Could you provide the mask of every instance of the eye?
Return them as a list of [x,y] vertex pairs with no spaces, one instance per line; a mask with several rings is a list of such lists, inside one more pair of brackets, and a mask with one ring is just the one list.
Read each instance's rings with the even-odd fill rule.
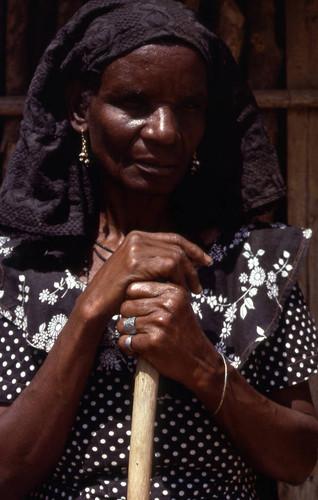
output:
[[190,102],[185,104],[184,103],[183,108],[192,110],[196,110],[200,108],[200,105],[196,103]]
[[182,101],[180,105],[180,109],[192,111],[200,111],[205,108],[205,101],[199,97],[190,97]]
[[138,99],[139,100],[130,99],[122,101],[121,106],[124,109],[132,112],[133,113],[143,113],[146,111],[147,107],[147,103]]
[[138,92],[129,92],[117,96],[112,100],[112,104],[119,108],[133,117],[137,117],[145,115],[149,112],[149,104],[147,100],[143,94]]

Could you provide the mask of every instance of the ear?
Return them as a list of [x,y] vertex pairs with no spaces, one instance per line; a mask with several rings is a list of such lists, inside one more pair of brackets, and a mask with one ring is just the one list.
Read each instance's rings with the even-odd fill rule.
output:
[[67,84],[65,91],[65,99],[68,116],[70,122],[73,128],[77,132],[86,131],[88,127],[87,122],[86,116],[87,112],[87,95],[84,99],[84,94],[87,90],[79,80],[73,80]]

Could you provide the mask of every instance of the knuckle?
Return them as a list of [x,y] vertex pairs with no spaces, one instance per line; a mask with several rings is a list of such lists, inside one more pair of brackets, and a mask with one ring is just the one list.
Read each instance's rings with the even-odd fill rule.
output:
[[182,245],[183,241],[183,237],[176,233],[169,233],[169,238],[171,242],[172,243],[178,246]]
[[135,285],[134,283],[130,283],[127,288],[126,291],[126,296],[129,298],[133,296],[134,294]]
[[161,314],[158,314],[154,322],[156,326],[159,330],[166,329],[166,328],[169,324],[170,320],[169,314],[167,314],[167,311],[161,311]]
[[185,254],[182,248],[178,246],[174,246],[174,254],[177,261],[183,261],[185,257]]
[[171,314],[173,314],[180,309],[184,307],[185,302],[188,302],[189,298],[188,293],[184,288],[176,285],[171,286],[167,292],[167,295],[164,301],[164,308]]
[[182,301],[186,298],[188,298],[188,293],[183,287],[176,285],[172,285],[169,290],[168,293],[170,293],[172,298],[177,302]]
[[129,246],[127,260],[129,268],[134,269],[137,267],[139,262],[140,262],[140,258],[138,256],[138,251],[137,247],[135,243],[134,243]]
[[167,268],[172,269],[170,268],[175,268],[176,264],[176,262],[174,258],[171,255],[169,256],[164,259],[164,263],[166,264]]
[[173,298],[169,298],[171,299],[165,301],[164,306],[164,307],[169,316],[170,321],[173,317],[175,313],[177,306],[176,302]]
[[176,268],[176,264],[175,259],[174,259],[170,256],[168,256],[164,258],[158,258],[160,265],[160,270],[164,277],[168,278],[169,277],[169,273]]
[[133,229],[126,237],[130,244],[135,244],[139,243],[139,242],[141,238],[141,232],[134,230]]

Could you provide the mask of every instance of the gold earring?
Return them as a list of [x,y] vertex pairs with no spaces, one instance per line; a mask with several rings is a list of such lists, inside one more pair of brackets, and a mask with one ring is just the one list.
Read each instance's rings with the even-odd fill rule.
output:
[[190,167],[191,173],[191,175],[195,175],[198,171],[199,170],[201,165],[200,166],[200,161],[198,159],[196,151],[194,151],[191,163],[191,169]]
[[81,135],[82,147],[81,151],[79,155],[79,161],[87,168],[89,168],[90,164],[89,153],[88,155],[87,144],[87,140],[86,138],[84,129],[81,130]]

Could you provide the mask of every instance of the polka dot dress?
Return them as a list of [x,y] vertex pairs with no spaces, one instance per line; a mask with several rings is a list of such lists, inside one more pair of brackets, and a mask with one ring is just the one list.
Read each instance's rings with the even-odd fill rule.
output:
[[[126,492],[135,362],[121,353],[117,344],[116,320],[115,316],[111,321],[100,344],[93,369],[87,382],[65,450],[48,479],[30,494],[30,498],[55,499],[126,499]],[[240,455],[197,398],[178,383],[161,377],[159,390],[155,425],[153,471],[151,487],[151,500],[203,499],[252,500],[258,498],[256,474]],[[81,293],[80,283],[67,271],[50,275],[45,284],[35,275],[8,275],[18,301],[13,314],[0,303],[0,402],[10,404],[30,383],[36,372],[45,360],[46,354],[64,324],[77,296]],[[263,393],[302,382],[317,371],[317,331],[300,290],[294,286],[281,312],[278,327],[268,338],[259,343],[240,369],[242,374],[254,388]],[[211,296],[206,299],[207,307],[227,307],[223,298],[215,305]],[[204,330],[204,310],[198,307],[195,313]],[[218,337],[206,332],[218,349]],[[43,317],[32,314],[32,310],[43,311]],[[35,333],[33,337],[28,335],[26,326]],[[235,363],[235,353],[229,357],[229,362]],[[233,308],[227,318],[235,316]],[[38,323],[33,325],[34,316]]]
[[316,354],[317,346],[317,328],[309,312],[303,296],[299,288],[295,285],[286,304],[285,309],[280,322],[280,326],[276,333],[269,338],[254,351],[241,371],[241,373],[254,388],[263,393],[269,392],[274,389],[281,389],[287,386],[296,384],[309,378],[312,374],[317,372],[317,358],[311,354]]
[[[256,475],[240,456],[227,438],[195,397],[176,383],[165,380],[159,394],[154,439],[154,472],[152,482],[151,499],[244,499],[257,498],[256,487]],[[102,371],[96,367],[89,378],[67,446],[54,471],[44,484],[31,494],[30,498],[67,499],[125,499],[126,495],[133,382],[133,361],[128,360],[125,371]],[[294,288],[281,319],[279,331],[257,348],[243,368],[242,373],[252,385],[262,392],[303,381],[316,370],[310,354],[316,345],[316,330],[300,291]],[[2,325],[0,361],[1,365],[1,402],[12,402],[29,383],[45,356],[42,351],[32,348],[4,317]],[[295,333],[295,326],[299,331],[299,337]]]

